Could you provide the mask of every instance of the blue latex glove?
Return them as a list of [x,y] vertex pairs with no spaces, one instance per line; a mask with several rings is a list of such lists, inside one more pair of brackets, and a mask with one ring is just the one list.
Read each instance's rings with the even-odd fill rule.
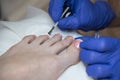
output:
[[120,39],[116,38],[106,37],[97,38],[91,37],[82,37],[80,38],[84,41],[80,44],[80,46],[82,49],[80,53],[80,57],[83,62],[87,64],[87,69],[86,69],[89,76],[91,76],[100,80],[120,80]]
[[[50,0],[49,11],[49,13],[52,18],[55,22],[59,21],[59,25],[58,23],[59,28],[63,30],[72,29],[81,29],[85,31],[93,30],[97,30],[105,28],[112,20],[115,16],[114,12],[112,10],[108,4],[108,3],[103,0],[99,0],[94,3],[93,3],[89,0]],[[64,5],[69,6],[71,8],[71,12],[72,12],[70,16],[66,18],[60,19],[61,16],[64,10]]]

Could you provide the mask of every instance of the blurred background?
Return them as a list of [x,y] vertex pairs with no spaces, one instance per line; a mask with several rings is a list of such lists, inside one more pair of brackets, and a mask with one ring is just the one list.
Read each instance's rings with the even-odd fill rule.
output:
[[[27,7],[28,6],[30,5],[35,7],[40,8],[47,12],[48,11],[49,1],[50,0],[0,0],[0,20],[11,21],[17,21],[23,19],[26,13]],[[119,37],[120,39],[120,0],[106,0],[111,6],[115,12],[117,16],[115,20],[113,20],[113,21],[109,26],[109,27],[105,29],[100,31],[102,34],[103,35],[108,36]],[[87,32],[87,33],[80,30],[78,31],[83,35],[94,35],[94,31]],[[90,0],[94,2],[96,0]]]

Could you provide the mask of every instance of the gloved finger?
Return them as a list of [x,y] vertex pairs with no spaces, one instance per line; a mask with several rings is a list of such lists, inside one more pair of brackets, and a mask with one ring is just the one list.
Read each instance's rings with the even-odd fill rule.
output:
[[[80,45],[81,48],[85,49],[92,50],[100,52],[104,52],[107,51],[112,50],[113,46],[118,45],[115,43],[118,43],[114,41],[114,39],[107,37],[102,37],[100,38],[93,38],[86,41],[83,41]],[[112,43],[111,44],[111,42],[112,42]]]
[[96,65],[91,65],[87,66],[87,69],[86,69],[89,76],[93,77],[94,78],[100,78],[111,77],[111,70],[109,65],[107,64],[94,64]]
[[[101,17],[99,17],[99,20],[101,20],[99,21],[100,27],[99,29],[103,29],[110,24],[111,21],[115,18],[115,14],[114,11],[111,9],[110,5],[106,1],[98,0],[94,4],[97,7],[101,8],[103,11],[102,11],[103,12],[102,14]],[[108,13],[107,16],[106,13]],[[98,10],[97,12],[99,12]],[[109,13],[108,12],[109,12]]]
[[113,76],[111,80],[119,80],[120,78],[119,76],[114,76],[114,78]]
[[63,12],[63,7],[66,0],[50,0],[49,7],[49,13],[53,20],[56,22],[59,20],[60,20],[61,16]]
[[109,78],[101,78],[96,80],[114,80],[112,79],[108,77]]
[[59,21],[58,27],[62,30],[68,30],[71,29],[69,30],[77,29],[79,25],[79,21],[77,17],[73,16],[69,16],[69,17],[64,18]]
[[83,49],[80,51],[80,58],[84,63],[89,64],[96,64],[100,63],[107,64],[108,63],[108,59],[106,59],[110,57],[107,57],[111,54],[103,54],[93,51],[91,51]]

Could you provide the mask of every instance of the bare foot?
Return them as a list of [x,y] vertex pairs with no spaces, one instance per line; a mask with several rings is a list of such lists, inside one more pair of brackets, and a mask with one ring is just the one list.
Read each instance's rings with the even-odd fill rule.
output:
[[4,55],[0,57],[0,80],[57,80],[58,77],[63,73],[65,69],[72,65],[77,63],[79,60],[79,50],[81,49],[77,48],[77,46],[80,42],[81,41],[74,41],[72,37],[67,37],[63,40],[62,41],[62,36],[59,34],[57,34],[51,38],[48,37],[48,35],[42,35],[38,37],[33,36],[29,36],[25,37],[22,41],[10,48]]

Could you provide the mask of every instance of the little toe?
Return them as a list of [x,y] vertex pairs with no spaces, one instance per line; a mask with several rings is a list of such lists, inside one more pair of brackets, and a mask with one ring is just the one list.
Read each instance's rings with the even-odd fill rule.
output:
[[81,41],[82,40],[75,40],[69,47],[60,54],[58,56],[61,63],[62,65],[63,63],[65,68],[66,68],[79,62],[80,58],[79,60],[79,54],[80,50],[79,45]]
[[56,43],[50,47],[50,49],[51,53],[56,54],[60,53],[61,52],[66,48],[69,46],[70,46],[70,45],[73,41],[73,37],[71,36],[69,36],[67,37],[63,40]]
[[25,43],[23,44],[27,43],[25,44],[30,44],[31,42],[35,40],[36,36],[34,35],[27,35],[29,36],[25,36],[19,43]]
[[41,35],[35,39],[32,43],[32,45],[40,45],[44,43],[45,41],[49,39],[49,36],[47,35]]
[[51,46],[57,42],[62,40],[62,35],[60,34],[55,34],[54,36],[46,41],[45,42],[43,45],[47,46]]

